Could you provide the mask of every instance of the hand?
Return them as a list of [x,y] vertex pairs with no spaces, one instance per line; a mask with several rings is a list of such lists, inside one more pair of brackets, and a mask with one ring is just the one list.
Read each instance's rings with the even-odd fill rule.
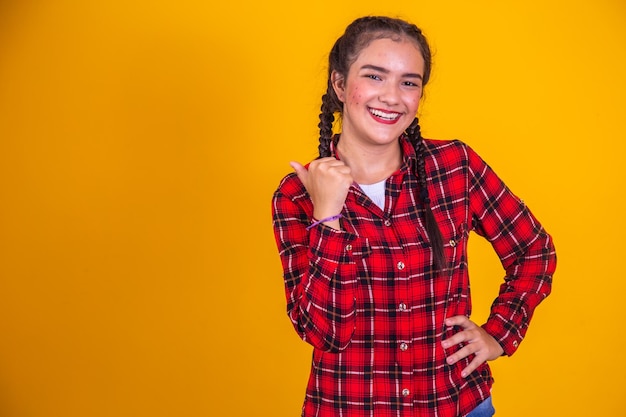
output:
[[314,160],[309,164],[308,171],[299,162],[291,162],[290,164],[302,182],[311,198],[314,208],[314,218],[321,219],[339,214],[342,209],[350,187],[354,181],[352,177],[350,168],[343,162],[331,157]]
[[462,376],[466,377],[472,373],[479,366],[487,361],[496,359],[504,353],[503,349],[498,342],[481,327],[472,322],[465,316],[460,315],[452,317],[446,319],[445,324],[450,327],[455,326],[460,326],[463,330],[455,334],[441,343],[444,349],[466,342],[466,345],[458,351],[447,358],[447,363],[451,365],[468,356],[474,354],[475,356],[468,366],[462,372]]

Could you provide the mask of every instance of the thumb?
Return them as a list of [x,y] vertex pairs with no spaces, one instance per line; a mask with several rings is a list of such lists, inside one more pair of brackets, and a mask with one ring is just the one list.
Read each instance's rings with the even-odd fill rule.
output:
[[308,170],[301,164],[295,161],[290,161],[290,165],[294,170],[297,175],[303,184],[306,186],[307,181],[308,177]]

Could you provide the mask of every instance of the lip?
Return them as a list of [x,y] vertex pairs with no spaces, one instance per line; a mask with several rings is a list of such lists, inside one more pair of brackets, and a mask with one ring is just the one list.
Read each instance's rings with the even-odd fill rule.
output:
[[368,107],[368,111],[372,118],[376,121],[383,124],[395,124],[401,119],[402,113],[397,112],[383,109],[369,108]]

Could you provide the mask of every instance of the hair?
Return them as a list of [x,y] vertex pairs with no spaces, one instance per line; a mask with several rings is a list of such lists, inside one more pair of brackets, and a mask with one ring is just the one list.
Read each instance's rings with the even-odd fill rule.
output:
[[[327,90],[322,97],[321,111],[319,117],[320,121],[318,125],[320,134],[318,150],[320,158],[331,156],[331,142],[333,138],[333,124],[335,120],[335,113],[342,114],[343,104],[337,96],[332,84],[332,73],[336,72],[345,78],[348,74],[350,66],[355,62],[360,52],[373,41],[379,39],[391,39],[397,41],[408,39],[416,43],[424,60],[424,70],[422,84],[426,85],[430,77],[432,62],[431,52],[427,39],[419,28],[415,25],[400,19],[378,16],[367,16],[356,19],[346,29],[343,35],[338,38],[331,50],[329,56]],[[442,235],[433,214],[427,188],[426,179],[425,160],[426,148],[420,130],[418,118],[416,117],[406,131],[406,137],[415,149],[417,161],[416,172],[420,189],[419,197],[424,207],[424,225],[432,247],[435,270],[443,270],[446,266]]]

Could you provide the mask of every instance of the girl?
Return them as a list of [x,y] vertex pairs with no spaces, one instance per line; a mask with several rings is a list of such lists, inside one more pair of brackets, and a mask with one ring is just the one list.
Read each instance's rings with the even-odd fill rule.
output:
[[[273,226],[284,273],[288,314],[299,336],[314,347],[311,373],[301,416],[363,416],[492,416],[490,392],[493,381],[487,361],[514,353],[524,337],[535,307],[549,294],[556,260],[552,240],[521,200],[516,197],[474,151],[461,141],[438,141],[422,139],[416,113],[431,70],[431,51],[420,29],[406,21],[384,17],[363,17],[352,22],[330,51],[327,90],[321,104],[319,157],[306,167],[292,161],[294,172],[284,177],[273,197]],[[487,321],[481,327],[470,320],[471,308],[466,244],[470,230],[490,240],[507,273]],[[336,113],[341,117],[341,133],[334,136],[332,128]]]

